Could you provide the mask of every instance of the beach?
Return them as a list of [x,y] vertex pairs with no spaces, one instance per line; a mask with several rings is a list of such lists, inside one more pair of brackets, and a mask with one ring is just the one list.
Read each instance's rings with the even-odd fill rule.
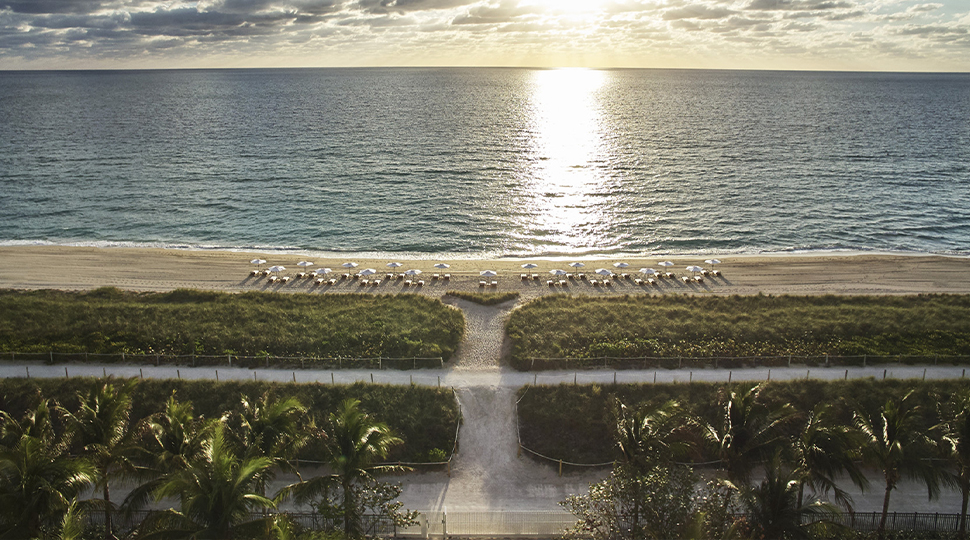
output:
[[[321,294],[345,293],[370,294],[415,293],[439,297],[450,291],[518,292],[525,299],[556,293],[600,295],[646,294],[799,294],[970,294],[970,258],[930,255],[841,253],[778,255],[723,255],[715,267],[704,262],[710,255],[639,258],[556,259],[505,259],[475,260],[403,259],[395,274],[416,268],[425,284],[420,287],[406,287],[403,280],[385,280],[390,259],[316,258],[292,254],[229,251],[112,247],[42,246],[0,246],[0,288],[86,290],[107,286],[136,291],[165,291],[183,288],[231,292],[258,291]],[[279,275],[294,276],[302,269],[296,263],[307,259],[315,263],[307,269],[333,268],[337,285],[317,285],[311,279],[292,279],[286,284],[271,284],[267,278],[249,275],[256,266],[249,261],[258,258],[268,261],[261,268],[279,264],[287,268]],[[629,280],[617,276],[608,288],[577,279],[566,280],[566,286],[549,286],[550,270],[560,269],[579,274],[567,265],[578,260],[586,265],[578,270],[590,277],[600,268],[630,275]],[[657,286],[637,285],[633,281],[642,267],[664,270],[656,263],[667,259],[675,264],[668,269],[679,278],[658,280]],[[382,282],[377,286],[361,286],[355,279],[341,280],[341,274],[367,268],[375,269]],[[708,276],[703,282],[686,284],[678,277],[692,274],[684,269],[691,264],[722,271],[720,277]],[[495,271],[497,286],[480,287],[480,271]],[[450,280],[433,279],[434,274],[450,273]],[[360,265],[351,271],[341,267],[348,261]],[[539,266],[526,271],[520,266],[528,262]],[[622,261],[630,266],[621,270],[613,265]],[[450,264],[448,269],[435,269],[437,263]],[[520,275],[528,271],[530,279],[524,282]]]

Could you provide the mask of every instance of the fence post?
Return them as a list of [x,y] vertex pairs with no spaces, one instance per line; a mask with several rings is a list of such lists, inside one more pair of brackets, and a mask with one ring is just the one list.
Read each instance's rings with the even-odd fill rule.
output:
[[333,371],[332,373],[331,371],[331,379],[332,385],[335,384],[334,375]]
[[926,377],[927,370],[925,367],[924,370],[922,380],[925,381]]
[[578,384],[577,383],[577,375],[578,377],[577,373],[574,373],[574,385]]
[[559,476],[562,477],[563,464],[563,460],[561,458],[559,461]]
[[374,378],[373,373],[370,373],[370,380],[373,385],[374,382]]
[[767,378],[767,381],[770,382],[770,379],[771,371],[769,367]]
[[293,381],[295,384],[296,380],[295,375],[295,370],[292,374]]
[[383,369],[382,364],[382,357],[379,356],[378,361],[379,359],[379,370],[381,370]]
[[887,371],[888,370],[884,369],[883,380],[887,379],[886,378]]
[[180,375],[180,371],[178,368],[177,371],[177,377],[180,381],[181,379]]
[[617,376],[616,372],[614,372],[613,379],[613,384],[616,385],[617,383]]
[[729,370],[729,374],[728,383],[730,384],[731,382],[733,371],[731,370]]
[[827,352],[825,355],[825,359],[826,367],[829,367],[830,365],[829,360],[829,356]]
[[52,364],[54,363],[53,358],[53,351],[51,351],[49,352],[50,358],[50,364]]
[[29,368],[29,366],[25,366],[26,370],[26,375],[27,379],[30,379]]
[[692,383],[692,371],[690,371],[689,374],[689,383]]
[[788,367],[791,367],[792,356],[790,353],[788,356]]
[[809,380],[810,378],[810,369],[807,369],[806,378],[806,380]]
[[847,380],[848,376],[848,369],[845,370],[845,375],[844,380]]
[[215,373],[215,378],[218,383],[219,379],[218,371],[216,368]]
[[101,368],[103,369],[103,378],[106,378],[107,377],[106,373],[106,369],[105,367]]
[[438,386],[440,389],[441,384],[440,383],[440,375],[437,377],[438,381]]
[[655,385],[657,377],[657,372],[655,371],[653,379],[653,382]]
[[254,382],[257,382],[257,373],[254,369]]
[[65,365],[64,371],[65,369],[65,378],[69,378],[68,369]]

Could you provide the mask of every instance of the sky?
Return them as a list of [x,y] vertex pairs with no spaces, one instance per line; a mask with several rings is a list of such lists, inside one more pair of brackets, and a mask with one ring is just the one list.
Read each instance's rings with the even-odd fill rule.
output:
[[217,0],[0,0],[0,69],[90,69],[367,66],[472,66],[681,68],[896,71],[970,71],[970,0]]

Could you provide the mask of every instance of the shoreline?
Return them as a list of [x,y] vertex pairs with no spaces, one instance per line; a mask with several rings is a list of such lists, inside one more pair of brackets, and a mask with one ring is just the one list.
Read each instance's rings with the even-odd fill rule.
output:
[[[452,259],[444,258],[407,259],[399,256],[365,259],[345,254],[324,258],[309,258],[315,263],[308,270],[330,266],[337,275],[347,272],[340,264],[350,261],[358,263],[357,271],[372,267],[383,282],[378,286],[362,287],[354,280],[340,280],[335,286],[317,286],[312,280],[294,279],[283,285],[271,285],[265,277],[254,278],[248,274],[255,266],[248,262],[257,257],[268,261],[263,268],[276,264],[286,266],[285,275],[293,276],[302,269],[295,264],[310,257],[296,253],[115,247],[33,246],[0,246],[0,288],[86,290],[107,286],[136,291],[166,291],[182,288],[236,292],[253,290],[320,294],[333,293],[388,294],[407,292],[441,297],[447,291],[518,292],[525,299],[556,293],[603,296],[633,294],[916,294],[922,293],[970,294],[970,258],[927,254],[818,253],[804,254],[720,255],[722,277],[709,277],[702,283],[685,284],[679,279],[663,279],[655,286],[637,286],[633,280],[642,266],[663,269],[655,264],[664,259],[676,263],[670,270],[678,276],[689,275],[685,266],[698,265],[711,269],[702,261],[712,255],[639,257],[501,258]],[[585,261],[585,273],[592,274],[598,267],[631,274],[629,279],[614,279],[610,287],[592,286],[588,281],[568,280],[565,287],[546,285],[552,269],[572,270],[566,261]],[[404,287],[404,280],[384,280],[388,261],[404,263],[397,271],[422,270],[423,287]],[[479,288],[479,271],[496,270],[496,287]],[[435,272],[452,274],[450,281],[432,279]],[[523,271],[521,264],[526,261],[536,262],[538,268]],[[452,265],[446,271],[433,268],[438,261]],[[521,273],[537,274],[539,279],[520,280]],[[615,269],[613,262],[627,262],[627,269]]]

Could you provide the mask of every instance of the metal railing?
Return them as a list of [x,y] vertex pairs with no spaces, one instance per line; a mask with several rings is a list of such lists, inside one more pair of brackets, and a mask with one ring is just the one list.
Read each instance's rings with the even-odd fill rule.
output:
[[925,365],[938,365],[942,364],[959,365],[970,364],[970,355],[866,355],[785,355],[763,356],[682,356],[646,357],[566,357],[560,358],[526,357],[524,363],[528,371],[586,369],[684,369],[766,367],[789,367],[793,365],[801,365],[809,367],[864,367],[890,364]]
[[247,355],[207,355],[189,354],[185,355],[112,353],[66,352],[47,351],[26,353],[22,352],[0,352],[0,360],[14,362],[43,362],[48,364],[67,363],[131,364],[140,365],[168,365],[193,367],[208,366],[220,366],[254,368],[345,369],[398,369],[443,368],[443,357],[336,357]]

